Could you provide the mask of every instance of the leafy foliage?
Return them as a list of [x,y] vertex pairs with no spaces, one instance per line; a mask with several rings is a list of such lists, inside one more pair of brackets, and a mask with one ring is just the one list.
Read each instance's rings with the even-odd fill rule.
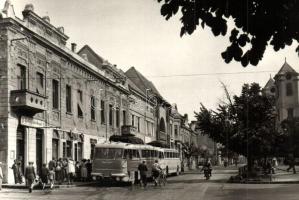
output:
[[196,115],[198,126],[202,133],[207,135],[213,139],[216,142],[220,143],[233,152],[243,155],[252,160],[275,155],[280,151],[277,147],[283,133],[276,130],[275,116],[274,99],[264,96],[259,85],[255,83],[251,84],[243,84],[242,91],[240,96],[234,96],[232,103],[219,105],[217,111],[209,110],[202,105],[201,104],[200,112],[196,113]]
[[[229,36],[230,44],[225,51],[221,55],[227,64],[233,59],[245,66],[249,64],[256,65],[262,60],[267,44],[272,45],[275,51],[282,49],[287,45],[291,45],[294,40],[299,41],[299,0],[286,0],[282,1],[268,0],[158,0],[158,2],[162,2],[161,13],[167,20],[181,11],[182,15],[180,19],[182,23],[181,31],[180,35],[192,34],[200,24],[202,28],[209,27],[215,36],[226,35],[228,27],[228,18],[232,18],[234,23],[234,27]],[[245,44],[250,44],[251,49],[245,49]],[[299,52],[299,45],[295,51]]]

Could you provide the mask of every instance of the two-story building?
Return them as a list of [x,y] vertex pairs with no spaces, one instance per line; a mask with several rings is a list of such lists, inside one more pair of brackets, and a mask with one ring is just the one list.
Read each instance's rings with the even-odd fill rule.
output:
[[2,14],[0,21],[0,100],[0,161],[4,163],[4,182],[13,183],[13,172],[9,168],[13,163],[15,159],[20,159],[25,167],[29,161],[34,161],[38,172],[43,162],[47,163],[53,158],[67,157],[76,160],[87,159],[91,157],[94,144],[98,142],[107,140],[111,134],[120,134],[120,127],[127,122],[127,116],[129,112],[128,87],[124,74],[114,66],[107,62],[97,63],[96,55],[91,56],[93,52],[85,46],[78,55],[73,44],[71,50],[66,47],[68,37],[64,32],[64,27],[56,27],[51,24],[49,17],[40,17],[34,11],[33,4],[28,4],[23,11],[23,19],[10,15]]

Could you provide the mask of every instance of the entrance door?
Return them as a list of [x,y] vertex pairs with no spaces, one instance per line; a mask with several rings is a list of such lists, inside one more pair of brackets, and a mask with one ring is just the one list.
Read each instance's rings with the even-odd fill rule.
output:
[[42,167],[42,162],[43,162],[42,158],[43,152],[43,130],[39,129],[38,129],[36,133],[36,161],[37,173],[38,175]]
[[17,130],[16,147],[16,156],[15,158],[21,162],[22,171],[24,174],[24,168],[25,164],[24,161],[24,152],[25,152],[24,148],[25,144],[24,146],[25,131],[24,127],[20,126],[20,128],[19,126]]

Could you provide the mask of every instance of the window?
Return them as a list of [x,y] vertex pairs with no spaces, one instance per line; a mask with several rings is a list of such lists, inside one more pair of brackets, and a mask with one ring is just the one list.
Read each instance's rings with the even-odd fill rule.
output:
[[126,125],[126,112],[127,111],[123,110],[123,125]]
[[95,109],[96,107],[95,98],[93,95],[91,98],[91,103],[90,101],[91,105],[91,120],[95,120]]
[[137,117],[137,131],[140,132],[140,117]]
[[83,94],[81,90],[78,90],[77,93],[78,97],[77,95],[77,100],[78,104],[77,105],[77,114],[79,118],[83,118],[83,109],[82,111],[83,105]]
[[116,108],[116,127],[119,127],[120,125],[120,112],[119,108]]
[[292,119],[294,115],[294,111],[293,108],[289,108],[288,110],[287,108],[287,114],[288,114],[287,118]]
[[44,86],[44,75],[41,73],[37,72],[36,75],[36,90],[37,90],[36,92],[40,94],[43,90]]
[[18,81],[17,86],[19,90],[23,90],[26,89],[26,68],[23,66],[18,65],[17,79]]
[[174,133],[177,137],[178,133],[178,125],[174,125]]
[[71,113],[72,111],[72,90],[70,85],[66,85],[66,112]]
[[58,81],[53,79],[52,82],[52,99],[53,109],[59,109],[59,83]]
[[293,90],[292,83],[287,83],[286,86],[286,96],[292,96],[293,94]]
[[105,122],[105,103],[102,99],[101,101],[101,124],[104,124]]
[[110,103],[109,105],[109,125],[112,126],[113,124],[113,107]]
[[134,127],[135,126],[134,115],[132,113],[132,121],[131,125]]

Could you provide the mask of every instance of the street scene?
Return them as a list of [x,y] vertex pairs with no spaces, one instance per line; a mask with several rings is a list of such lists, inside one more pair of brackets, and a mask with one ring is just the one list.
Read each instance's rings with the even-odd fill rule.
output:
[[298,199],[299,169],[299,70],[298,66],[299,38],[299,0],[271,1],[249,0],[245,1],[227,0],[157,0],[147,1],[133,0],[119,1],[91,0],[87,1],[61,0],[42,1],[36,0],[0,0],[0,199],[132,199],[186,199],[221,200],[240,199],[269,200],[274,198],[287,200]]

